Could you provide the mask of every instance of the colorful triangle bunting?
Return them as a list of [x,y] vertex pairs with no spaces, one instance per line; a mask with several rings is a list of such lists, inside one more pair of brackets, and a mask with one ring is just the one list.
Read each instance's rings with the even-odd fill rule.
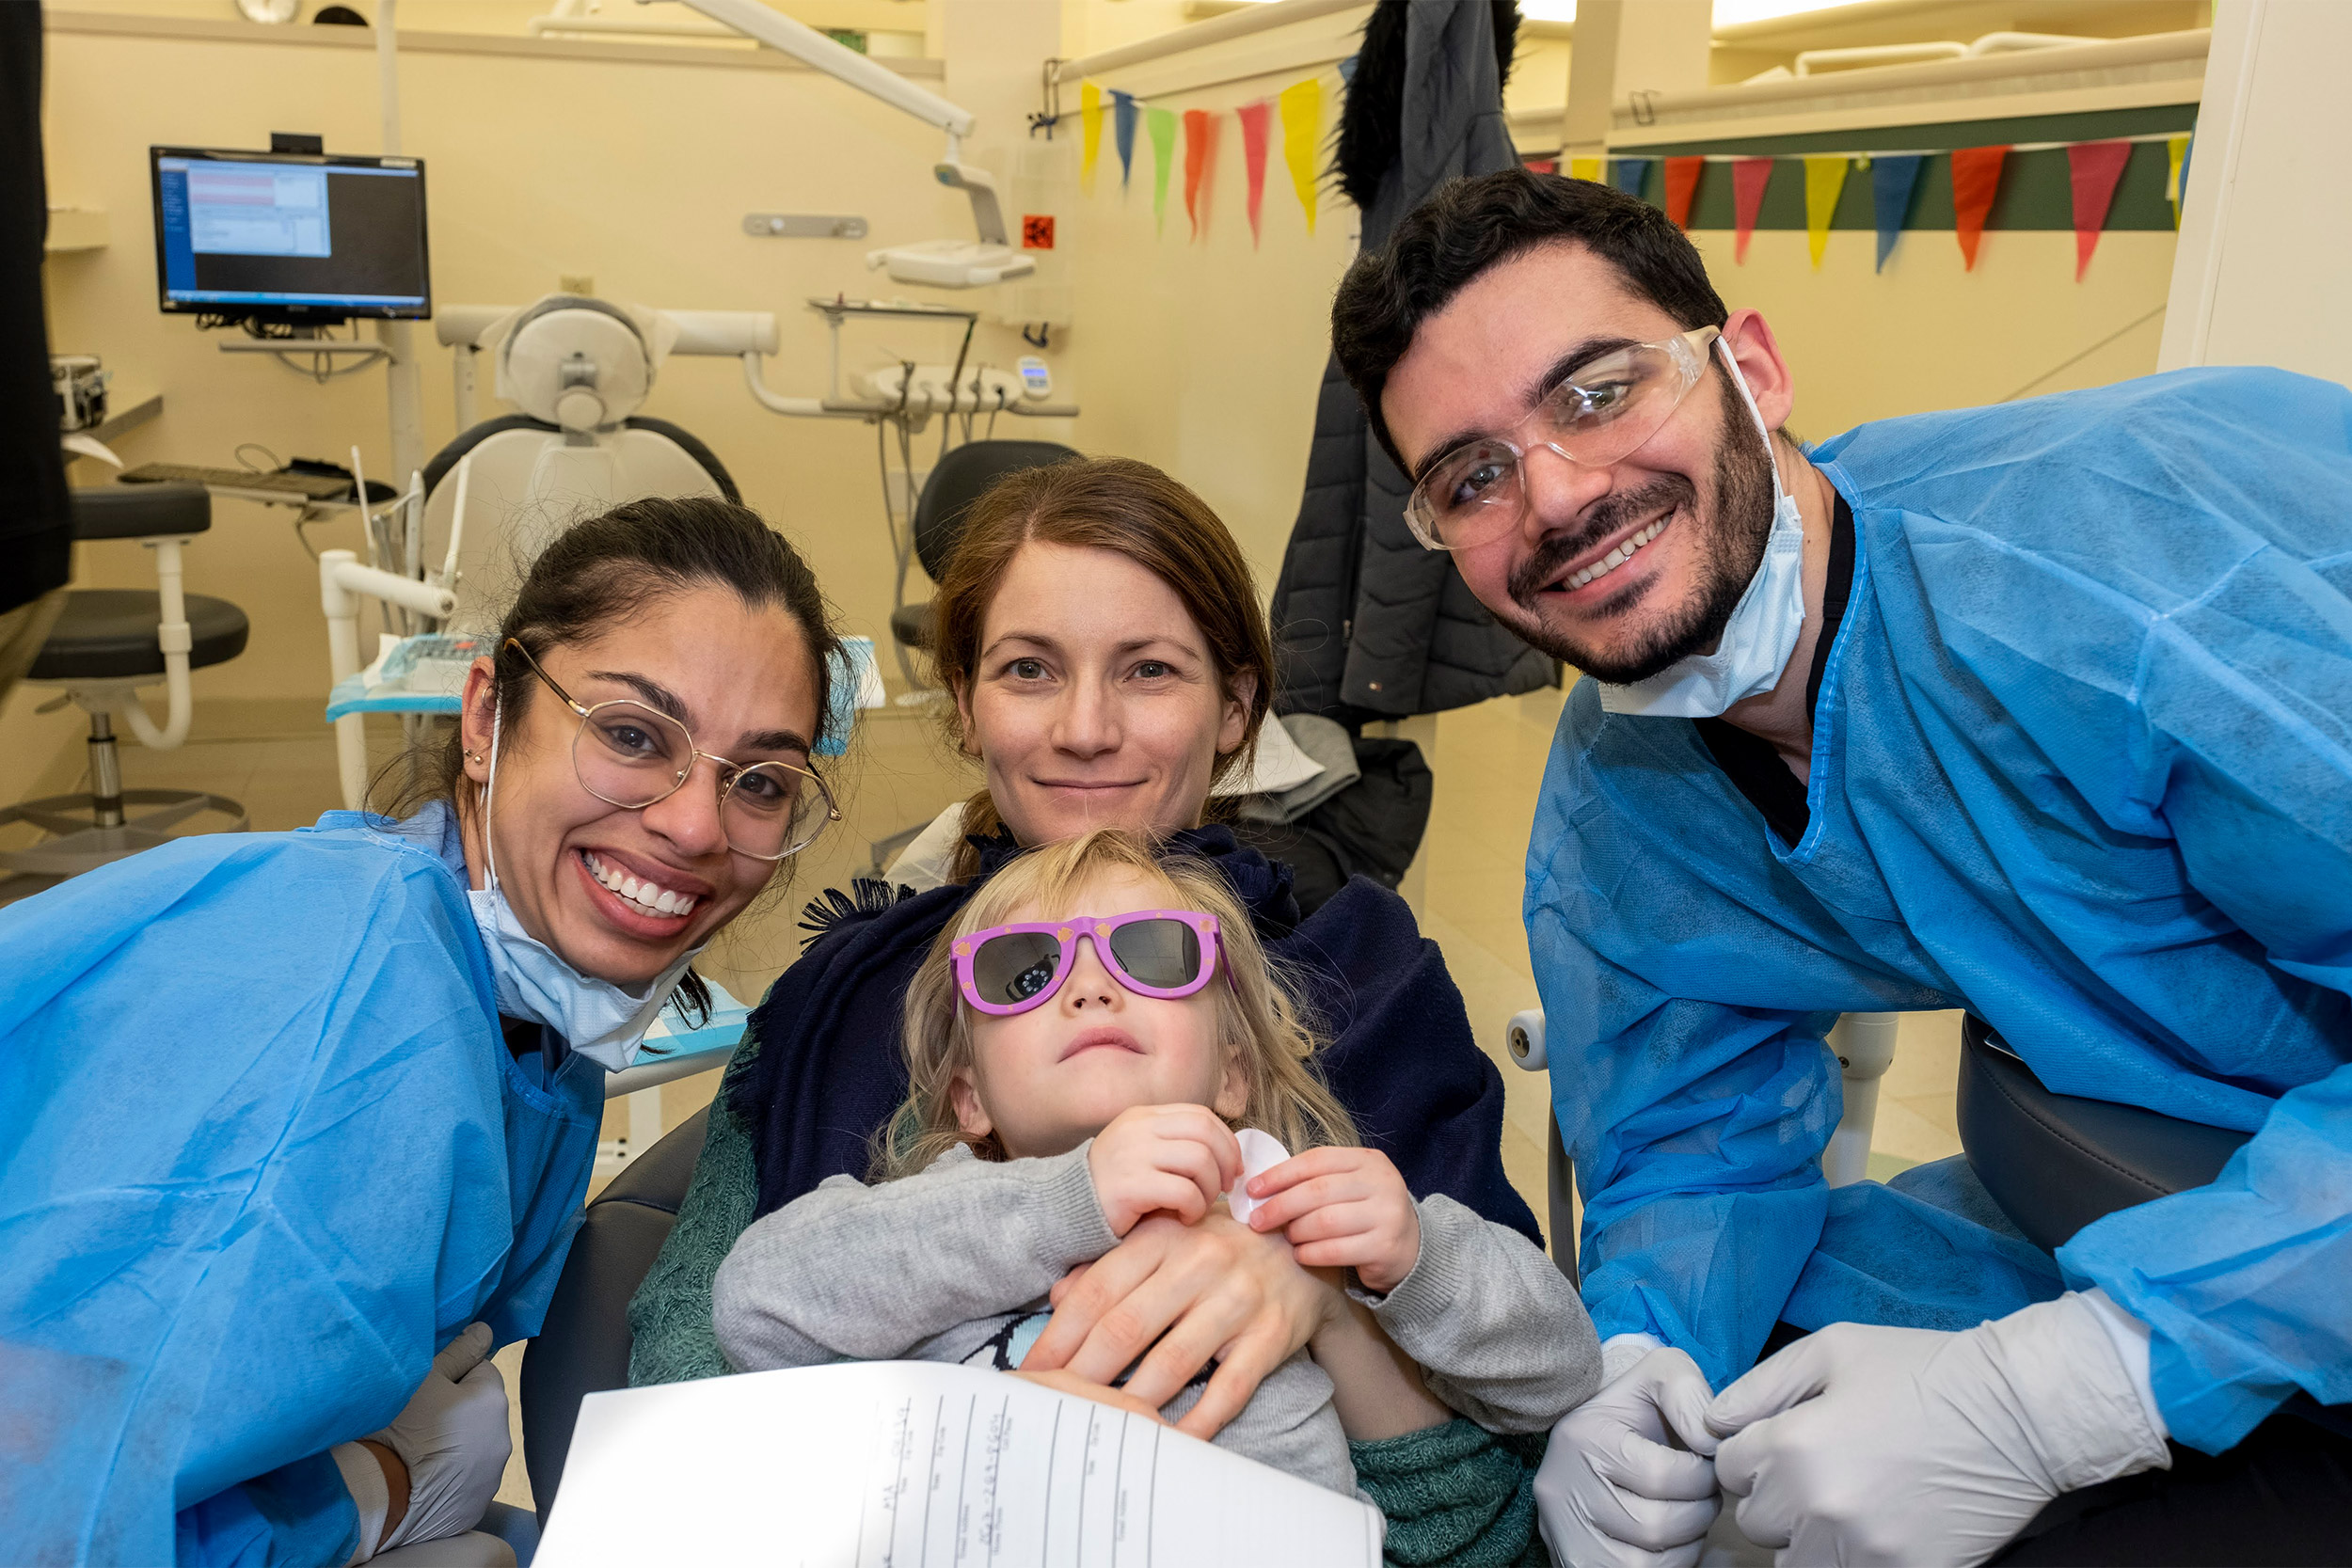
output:
[[2114,191],[2132,152],[2131,145],[2124,141],[2075,144],[2068,146],[2073,217],[2077,251],[2076,282],[2083,279],[2111,206]]
[[1845,155],[1804,157],[1806,225],[1813,269],[1820,270],[1825,252],[1829,227],[1848,175],[1850,161]]
[[1102,91],[1095,82],[1088,80],[1081,85],[1082,153],[1081,184],[1090,192],[1099,156],[1103,119]]
[[1216,134],[1220,119],[1206,111],[1193,108],[1183,115],[1185,142],[1184,179],[1184,202],[1193,240],[1198,241],[1202,237],[1207,222],[1211,183],[1216,155]]
[[1115,144],[1121,165],[1121,188],[1126,189],[1130,180],[1137,115],[1137,104],[1133,95],[1119,89],[1110,89],[1110,95],[1113,101]]
[[1775,160],[1769,157],[1738,158],[1733,165],[1735,206],[1735,263],[1743,264],[1753,232],[1756,228],[1762,201],[1772,173]]
[[2174,228],[2179,229],[2185,190],[2185,183],[2192,135],[2179,135],[2167,138],[2168,165],[2167,196],[2171,205]]
[[1638,198],[1642,197],[1651,160],[1645,158],[1618,158],[1609,160],[1610,182],[1614,188]]
[[1691,156],[1663,159],[1665,211],[1677,227],[1688,230],[1689,219],[1700,176],[1706,166],[1705,157]]
[[1177,118],[1172,110],[1150,106],[1145,113],[1146,128],[1153,149],[1154,162],[1152,204],[1155,222],[1155,233],[1164,233],[1166,206],[1173,166]]
[[1876,261],[1874,271],[1882,271],[1897,244],[1905,222],[1924,159],[1917,154],[1876,155],[1871,160],[1871,177],[1876,235]]
[[1571,178],[1598,182],[1602,178],[1604,160],[1598,157],[1578,157],[1568,160],[1568,173]]
[[1261,239],[1261,217],[1269,136],[1270,101],[1262,100],[1237,107],[1236,114],[1242,127],[1247,185],[1247,214],[1255,246]]
[[1305,213],[1308,233],[1313,234],[1316,215],[1315,166],[1321,117],[1321,84],[1318,78],[1309,78],[1281,90],[1277,101],[1283,130],[1285,160],[1295,192]]
[[1964,260],[1964,270],[1973,271],[1987,216],[1995,195],[2009,147],[2005,145],[1957,150],[1951,155],[1956,233]]

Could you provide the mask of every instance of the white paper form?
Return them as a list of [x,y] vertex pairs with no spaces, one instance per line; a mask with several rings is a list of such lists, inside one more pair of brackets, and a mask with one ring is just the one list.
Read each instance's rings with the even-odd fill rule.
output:
[[1154,1422],[985,1369],[895,1362],[835,1365],[597,1394],[584,1401],[563,1481],[537,1560],[551,1568],[670,1560],[744,1561],[856,1568],[1171,1568],[1254,1563],[1377,1568],[1382,1523],[1372,1507],[1196,1440]]

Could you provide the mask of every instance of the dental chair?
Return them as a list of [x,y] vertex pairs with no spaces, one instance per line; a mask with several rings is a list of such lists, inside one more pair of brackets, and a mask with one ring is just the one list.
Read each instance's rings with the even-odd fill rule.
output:
[[[190,671],[227,661],[244,652],[249,629],[246,614],[232,602],[183,592],[181,549],[211,527],[210,496],[201,486],[155,484],[72,490],[73,536],[80,541],[135,539],[154,553],[157,590],[75,590],[70,593],[24,679],[64,689],[49,706],[73,703],[90,715],[88,791],[27,800],[0,810],[0,825],[28,823],[50,835],[29,847],[0,851],[0,881],[16,873],[58,880],[170,841],[177,826],[207,815],[221,820],[210,831],[244,831],[247,814],[238,801],[201,791],[123,787],[114,719],[119,714],[141,743],[154,750],[175,749],[185,740],[192,712]],[[167,721],[154,725],[136,693],[158,684],[167,689]]]
[[461,372],[470,380],[472,356],[486,351],[494,356],[497,393],[519,411],[467,425],[423,468],[420,562],[441,562],[442,581],[460,594],[459,622],[478,627],[489,600],[570,521],[644,496],[711,497],[740,503],[740,491],[715,453],[693,435],[668,421],[639,415],[664,359],[678,347],[682,331],[677,315],[579,295],[554,294],[485,323],[494,308],[450,308],[436,322],[443,341],[461,347]]
[[[436,314],[437,334],[455,354],[459,435],[432,457],[393,509],[382,536],[371,530],[372,561],[361,568],[354,558],[322,562],[333,682],[326,717],[336,729],[341,787],[346,809],[361,809],[367,784],[365,713],[453,716],[472,647],[422,645],[401,651],[402,633],[484,631],[545,545],[574,521],[645,497],[710,497],[741,503],[740,490],[706,443],[674,423],[638,414],[670,353],[735,356],[774,351],[777,332],[771,313],[661,311],[580,295],[552,294],[523,308],[448,306]],[[486,353],[494,362],[496,391],[518,411],[475,421],[476,360]],[[389,610],[373,662],[362,653],[359,625],[363,597],[377,597],[405,612],[397,628]]]

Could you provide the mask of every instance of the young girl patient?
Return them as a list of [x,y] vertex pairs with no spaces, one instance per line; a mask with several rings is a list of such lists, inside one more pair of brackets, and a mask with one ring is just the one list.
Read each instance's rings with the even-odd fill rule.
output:
[[[1269,966],[1243,908],[1211,866],[1155,856],[1139,837],[1104,831],[1025,855],[980,888],[935,944],[907,998],[904,1032],[911,1094],[883,1137],[874,1186],[840,1175],[749,1227],[716,1275],[716,1338],[732,1364],[744,1371],[854,1359],[914,1358],[1016,1370],[1046,1322],[1048,1292],[1071,1269],[1102,1257],[1144,1216],[1164,1212],[1194,1224],[1223,1199],[1244,1169],[1234,1128],[1261,1129],[1295,1156],[1250,1180],[1254,1228],[1283,1230],[1301,1266],[1345,1272],[1346,1294],[1304,1351],[1265,1377],[1242,1413],[1214,1436],[1217,1444],[1344,1493],[1356,1486],[1347,1438],[1386,1437],[1463,1415],[1498,1433],[1542,1433],[1597,1386],[1599,1349],[1576,1291],[1531,1242],[1440,1195],[1415,1201],[1387,1157],[1357,1147],[1349,1119],[1312,1069],[1313,1040]],[[1205,1373],[1161,1410],[1176,1422],[1197,1401]]]

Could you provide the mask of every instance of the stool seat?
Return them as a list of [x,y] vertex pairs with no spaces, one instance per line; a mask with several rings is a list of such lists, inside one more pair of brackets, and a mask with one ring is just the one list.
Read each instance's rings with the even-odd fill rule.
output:
[[2089,1223],[2114,1212],[2211,1182],[2251,1133],[2175,1118],[2145,1108],[2050,1091],[1983,1020],[1965,1018],[1957,1105],[1959,1130],[1968,1164],[2001,1210],[2035,1245],[2054,1251]]
[[[72,592],[26,676],[37,681],[162,678],[166,659],[156,638],[161,616],[159,594],[147,590],[83,590]],[[183,598],[191,633],[190,668],[201,668],[237,657],[246,647],[249,629],[246,615],[235,605],[218,598],[190,594]]]

